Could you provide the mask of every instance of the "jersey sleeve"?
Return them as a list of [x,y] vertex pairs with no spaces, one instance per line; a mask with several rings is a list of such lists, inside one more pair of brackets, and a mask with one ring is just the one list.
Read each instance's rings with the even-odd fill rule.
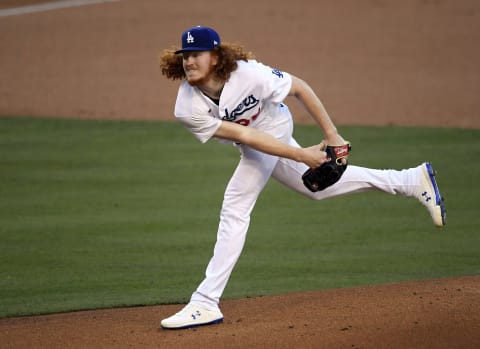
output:
[[193,115],[188,117],[177,117],[177,120],[193,134],[200,142],[205,143],[212,137],[220,126],[222,121],[218,119],[208,116],[206,117],[198,115]]
[[174,113],[177,120],[201,142],[204,143],[208,141],[215,133],[220,126],[222,121],[209,114],[209,107],[198,93],[185,82],[180,87],[175,106],[175,109]]
[[282,103],[283,101],[288,95],[291,89],[292,79],[290,74],[271,67],[265,65],[261,63],[258,63],[260,68],[262,72],[263,90],[263,94],[266,99],[271,103],[276,104]]

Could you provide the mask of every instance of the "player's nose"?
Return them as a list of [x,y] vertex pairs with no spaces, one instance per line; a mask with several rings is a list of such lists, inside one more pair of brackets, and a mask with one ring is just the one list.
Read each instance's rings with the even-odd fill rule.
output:
[[195,62],[194,58],[190,58],[190,56],[188,59],[184,61],[184,66],[188,68],[192,68],[195,64]]

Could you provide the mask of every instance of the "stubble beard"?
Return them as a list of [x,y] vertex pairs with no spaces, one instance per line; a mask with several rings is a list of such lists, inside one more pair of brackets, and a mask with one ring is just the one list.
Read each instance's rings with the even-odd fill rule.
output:
[[214,66],[211,66],[209,69],[208,73],[204,76],[200,78],[191,80],[190,81],[187,77],[187,82],[192,86],[197,87],[205,85],[208,81],[214,77]]

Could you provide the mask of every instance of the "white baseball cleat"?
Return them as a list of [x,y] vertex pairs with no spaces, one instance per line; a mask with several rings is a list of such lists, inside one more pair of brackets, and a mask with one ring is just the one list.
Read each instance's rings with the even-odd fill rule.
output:
[[215,324],[219,323],[223,321],[223,314],[219,311],[214,311],[208,310],[198,306],[188,304],[179,312],[172,316],[161,321],[161,327],[167,329],[185,329],[198,326],[205,325]]
[[421,165],[421,172],[419,192],[416,193],[416,197],[428,210],[433,220],[434,224],[438,227],[443,227],[446,223],[446,209],[444,204],[444,200],[440,193],[438,186],[435,179],[435,172],[429,162],[426,162]]

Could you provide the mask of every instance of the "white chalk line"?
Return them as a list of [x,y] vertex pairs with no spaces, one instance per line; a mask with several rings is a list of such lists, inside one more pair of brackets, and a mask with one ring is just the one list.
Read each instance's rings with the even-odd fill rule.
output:
[[19,7],[0,10],[0,17],[13,16],[52,10],[66,8],[74,7],[92,4],[114,2],[121,1],[119,0],[65,0],[61,1],[49,2],[45,3],[36,5],[31,5]]

